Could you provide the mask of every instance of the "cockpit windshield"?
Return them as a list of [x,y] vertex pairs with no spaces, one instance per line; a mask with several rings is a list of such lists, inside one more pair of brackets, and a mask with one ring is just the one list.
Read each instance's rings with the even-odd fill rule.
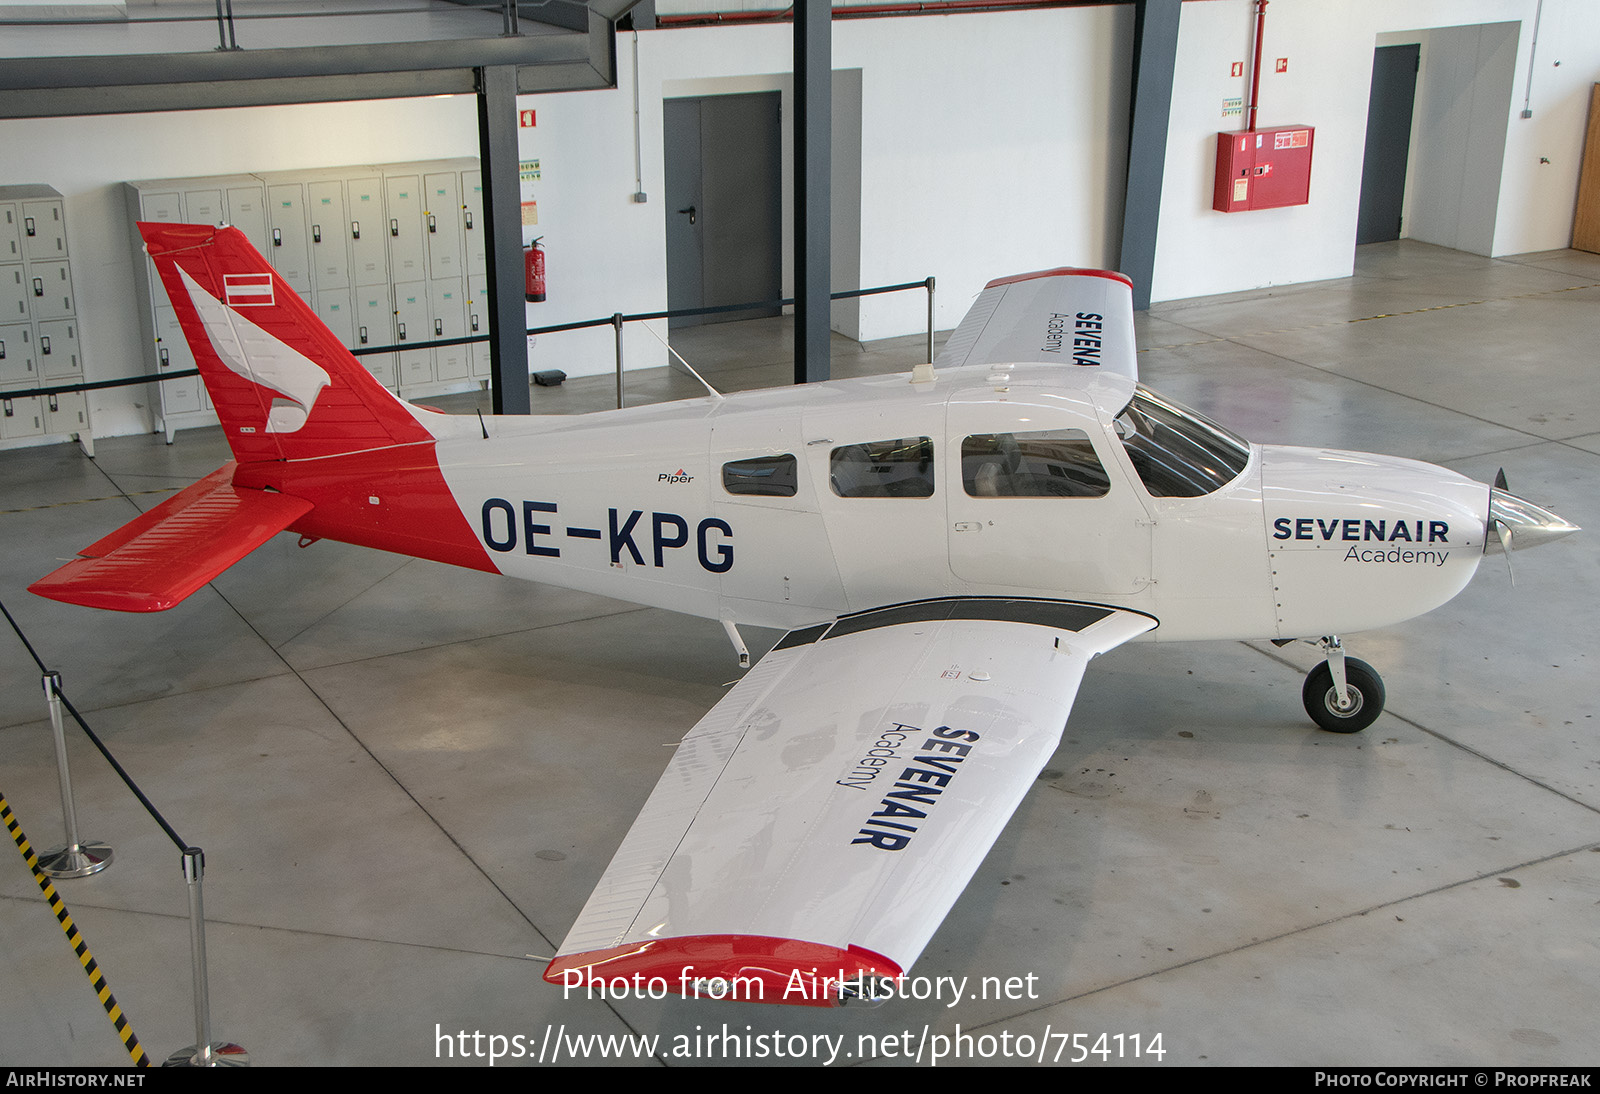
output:
[[1233,481],[1247,467],[1251,451],[1247,441],[1196,413],[1141,386],[1115,420],[1116,430],[1136,471],[1150,496],[1190,498],[1208,495]]

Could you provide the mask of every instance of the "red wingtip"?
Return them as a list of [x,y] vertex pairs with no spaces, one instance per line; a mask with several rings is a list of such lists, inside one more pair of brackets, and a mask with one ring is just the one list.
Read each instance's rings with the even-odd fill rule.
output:
[[1132,288],[1131,279],[1119,272],[1109,270],[1085,268],[1060,267],[1052,269],[1014,275],[993,280],[987,283],[986,288],[990,288],[1029,280],[1059,276],[1086,276],[1103,278],[1120,282]]
[[844,949],[825,944],[760,936],[707,935],[656,939],[607,949],[559,956],[548,965],[543,978],[571,992],[678,994],[684,997],[831,1007],[841,1004],[840,987],[860,986],[859,990],[870,991],[874,980],[901,978],[904,970],[886,958],[854,945]]

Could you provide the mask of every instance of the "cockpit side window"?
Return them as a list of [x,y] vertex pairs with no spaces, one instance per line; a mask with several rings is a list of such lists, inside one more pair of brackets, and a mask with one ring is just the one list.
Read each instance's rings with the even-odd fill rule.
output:
[[734,461],[724,464],[722,471],[724,487],[729,494],[751,496],[794,497],[797,491],[797,460],[793,454],[781,454]]
[[1248,442],[1202,416],[1141,386],[1115,421],[1116,430],[1142,483],[1152,497],[1192,498],[1211,494],[1242,474],[1251,456]]
[[1110,491],[1110,481],[1086,433],[1075,429],[1039,431],[966,436],[962,444],[962,472],[965,492],[972,497],[1102,497]]
[[933,445],[929,437],[913,437],[840,446],[833,449],[830,455],[830,481],[834,494],[847,498],[930,498],[934,492]]

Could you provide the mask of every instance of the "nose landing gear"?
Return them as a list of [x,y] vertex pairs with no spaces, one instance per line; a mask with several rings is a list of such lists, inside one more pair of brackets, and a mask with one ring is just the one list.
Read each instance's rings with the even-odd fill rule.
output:
[[1366,729],[1381,714],[1385,700],[1385,693],[1381,677],[1366,662],[1346,657],[1338,636],[1326,636],[1319,642],[1326,659],[1308,674],[1302,692],[1303,703],[1307,712],[1320,728],[1335,733],[1354,733]]

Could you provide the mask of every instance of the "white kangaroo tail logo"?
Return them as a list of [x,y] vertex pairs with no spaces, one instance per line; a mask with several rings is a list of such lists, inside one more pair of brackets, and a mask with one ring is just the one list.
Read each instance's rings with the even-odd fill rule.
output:
[[222,363],[241,377],[278,393],[283,399],[274,399],[264,428],[267,433],[293,433],[304,426],[321,391],[331,383],[328,373],[304,356],[210,295],[180,266],[178,269],[208,338]]

